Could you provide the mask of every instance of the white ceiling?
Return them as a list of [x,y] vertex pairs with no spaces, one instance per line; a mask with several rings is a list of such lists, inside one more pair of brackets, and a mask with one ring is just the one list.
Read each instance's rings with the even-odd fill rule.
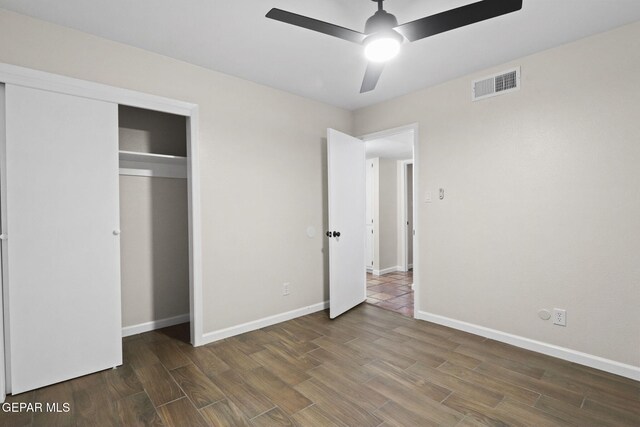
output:
[[378,158],[384,158],[398,160],[408,160],[413,158],[414,130],[403,132],[384,138],[365,141],[365,151],[367,159]]
[[[366,20],[376,9],[376,4],[369,0],[61,0],[0,0],[0,7],[161,54],[348,109],[354,109],[369,105],[600,32],[640,20],[640,0],[525,0],[521,11],[404,45],[401,55],[388,64],[375,91],[365,94],[358,93],[366,65],[361,46],[263,17],[272,6],[362,31]],[[470,3],[476,0],[387,0],[384,7],[402,23]]]

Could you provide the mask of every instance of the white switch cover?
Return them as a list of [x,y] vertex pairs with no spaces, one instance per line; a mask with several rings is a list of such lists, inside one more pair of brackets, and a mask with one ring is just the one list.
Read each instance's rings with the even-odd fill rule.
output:
[[431,203],[432,201],[432,192],[428,191],[425,194],[425,203]]

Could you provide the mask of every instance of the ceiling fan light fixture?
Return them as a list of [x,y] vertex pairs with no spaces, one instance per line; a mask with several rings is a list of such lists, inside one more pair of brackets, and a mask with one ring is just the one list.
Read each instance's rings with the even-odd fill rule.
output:
[[388,61],[397,56],[400,50],[402,40],[402,36],[394,31],[392,30],[387,32],[374,34],[368,37],[367,38],[364,43],[364,54],[367,59],[372,62],[379,63]]
[[523,0],[482,0],[412,21],[399,25],[396,17],[384,10],[383,5],[384,0],[371,0],[377,4],[377,11],[366,21],[364,33],[273,7],[266,15],[267,18],[310,30],[355,43],[364,48],[364,54],[369,61],[362,84],[360,93],[372,91],[375,87],[385,66],[385,62],[390,60],[398,54],[405,39],[412,42],[517,11],[522,9]]

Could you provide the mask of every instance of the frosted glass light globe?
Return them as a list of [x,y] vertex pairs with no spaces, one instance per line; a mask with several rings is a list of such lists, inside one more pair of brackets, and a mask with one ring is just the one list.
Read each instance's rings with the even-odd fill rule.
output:
[[395,57],[399,53],[401,44],[397,37],[388,37],[385,36],[381,37],[377,37],[365,42],[365,48],[364,52],[365,56],[369,61],[378,63],[387,61]]

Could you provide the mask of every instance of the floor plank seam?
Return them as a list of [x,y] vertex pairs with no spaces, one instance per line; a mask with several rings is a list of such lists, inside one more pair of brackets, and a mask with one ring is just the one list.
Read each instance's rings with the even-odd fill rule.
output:
[[444,398],[438,403],[442,403],[455,393],[454,391],[450,391],[445,398]]
[[[274,405],[274,406],[262,412],[251,418],[250,419],[247,415],[247,418],[251,421],[271,411],[275,409],[282,409],[278,407],[280,406]],[[270,401],[272,404],[274,403]],[[245,415],[246,417],[246,414]]]
[[170,404],[183,399],[186,398],[186,395],[184,395],[172,400],[161,404],[156,406],[154,405],[155,408],[160,408],[168,405],[169,404]]

